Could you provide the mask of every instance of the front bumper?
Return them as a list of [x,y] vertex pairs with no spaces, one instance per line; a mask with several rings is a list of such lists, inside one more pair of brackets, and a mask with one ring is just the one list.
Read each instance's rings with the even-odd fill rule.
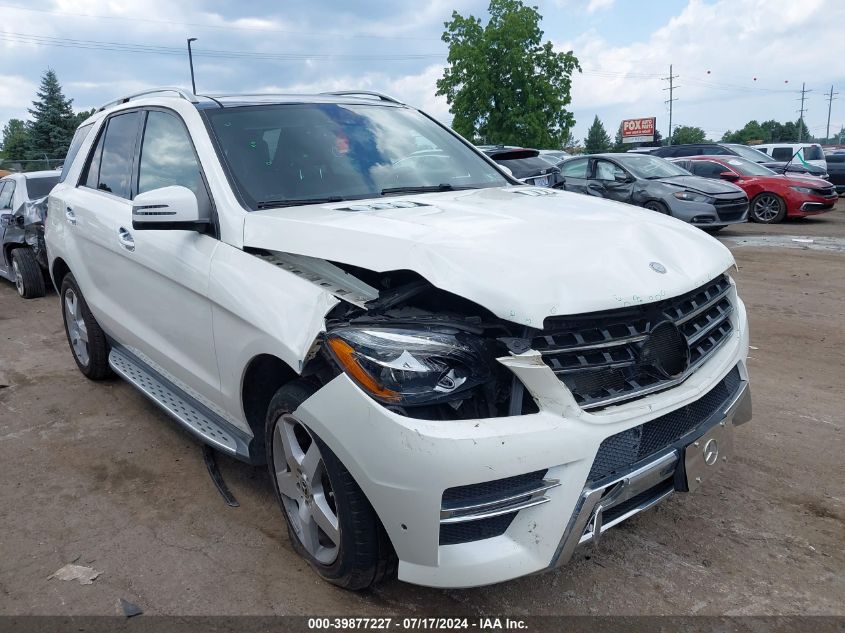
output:
[[[594,523],[595,503],[584,488],[603,440],[695,403],[736,368],[743,384],[748,384],[745,365],[748,343],[745,308],[736,298],[732,337],[683,383],[665,391],[591,413],[583,411],[536,351],[499,360],[520,378],[538,405],[539,413],[513,417],[450,421],[421,420],[401,416],[375,403],[342,373],[301,405],[295,415],[319,435],[344,463],[374,508],[391,539],[399,559],[399,579],[412,583],[440,587],[466,587],[497,583],[562,564],[582,540],[583,528]],[[450,544],[441,542],[441,529],[454,515],[444,512],[444,491],[514,477],[541,471],[542,480],[503,532],[490,538]],[[607,521],[599,529],[598,534],[619,521]],[[735,408],[730,419],[739,422]],[[501,509],[486,507],[477,512]]]
[[722,201],[716,205],[705,202],[696,202],[680,200],[670,195],[664,198],[664,202],[668,205],[672,216],[697,226],[706,227],[724,226],[746,222],[748,214],[748,199],[731,201],[731,204],[722,204],[730,201]]

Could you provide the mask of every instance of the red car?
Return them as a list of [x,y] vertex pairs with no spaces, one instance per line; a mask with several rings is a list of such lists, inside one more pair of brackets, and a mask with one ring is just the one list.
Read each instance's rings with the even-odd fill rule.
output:
[[671,160],[696,175],[702,177],[727,180],[736,184],[745,191],[749,199],[749,220],[764,223],[779,223],[786,217],[803,217],[826,212],[832,209],[838,199],[834,184],[815,177],[793,175],[787,176],[779,174],[761,165],[737,156],[719,155],[715,156],[693,156]]

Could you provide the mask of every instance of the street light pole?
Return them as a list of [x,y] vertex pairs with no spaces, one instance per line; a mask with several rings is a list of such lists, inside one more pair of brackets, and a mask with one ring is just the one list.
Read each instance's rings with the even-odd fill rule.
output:
[[197,40],[197,38],[188,38],[187,41],[188,50],[189,58],[189,62],[191,75],[192,89],[193,94],[196,94],[196,90],[193,64],[192,55],[191,43]]

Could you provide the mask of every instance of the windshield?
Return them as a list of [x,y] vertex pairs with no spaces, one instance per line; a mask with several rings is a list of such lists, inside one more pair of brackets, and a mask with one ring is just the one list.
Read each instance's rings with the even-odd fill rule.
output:
[[738,157],[732,157],[724,161],[730,166],[729,167],[741,175],[746,176],[771,176],[776,175],[776,172],[755,162]]
[[505,177],[452,134],[420,113],[409,108],[375,105],[315,103],[311,104],[278,104],[205,110],[224,163],[234,184],[248,206],[254,209],[302,203],[366,198],[424,190],[441,190],[503,186],[509,184]]
[[757,163],[772,162],[772,157],[761,151],[742,145],[729,145],[730,149],[734,151],[739,156],[747,160]]
[[35,200],[47,196],[59,180],[59,172],[55,176],[39,177],[27,177],[26,182],[26,190],[29,200]]
[[520,178],[525,178],[551,169],[556,163],[552,164],[540,156],[530,158],[497,160],[498,163],[509,168],[515,177]]
[[613,156],[617,161],[637,177],[645,179],[654,179],[678,176],[689,176],[690,172],[662,158],[646,155],[629,154],[631,155],[625,155]]

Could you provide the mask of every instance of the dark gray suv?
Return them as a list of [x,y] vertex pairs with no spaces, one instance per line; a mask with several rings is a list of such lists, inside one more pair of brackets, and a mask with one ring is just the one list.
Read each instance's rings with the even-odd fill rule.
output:
[[715,231],[731,224],[741,223],[747,221],[748,199],[742,189],[730,183],[698,177],[664,159],[647,154],[624,153],[620,154],[599,154],[572,158],[559,165],[565,181],[564,190],[591,195],[636,205],[675,217],[710,231]]

